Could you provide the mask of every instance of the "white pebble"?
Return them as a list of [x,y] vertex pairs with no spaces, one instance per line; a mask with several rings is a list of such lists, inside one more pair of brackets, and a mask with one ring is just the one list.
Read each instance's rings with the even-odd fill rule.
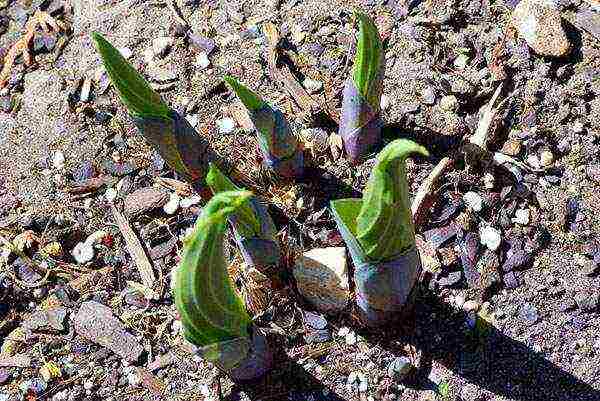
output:
[[457,111],[459,106],[458,101],[458,99],[453,95],[448,95],[443,97],[440,101],[440,106],[443,110],[448,111]]
[[386,110],[390,107],[391,103],[389,98],[387,95],[383,94],[381,97],[380,106],[382,110]]
[[311,94],[318,93],[323,87],[323,83],[320,81],[315,80],[308,78],[304,80],[304,86],[307,91]]
[[93,259],[95,254],[94,249],[92,245],[84,242],[80,242],[72,249],[71,253],[78,264],[84,264],[89,262]]
[[211,63],[207,53],[205,52],[200,52],[196,57],[196,65],[200,70],[204,70],[209,67]]
[[545,150],[541,152],[540,157],[540,162],[543,167],[550,167],[554,162],[554,156],[552,152],[548,150]]
[[92,82],[91,78],[87,77],[86,77],[82,85],[79,99],[80,99],[81,102],[87,102],[90,100],[91,92],[91,86]]
[[196,205],[200,203],[201,199],[199,196],[190,196],[192,197],[188,197],[181,199],[180,204],[181,208],[188,208],[194,205]]
[[113,203],[117,196],[117,191],[113,188],[108,188],[105,193],[105,197],[109,203]]
[[498,249],[501,243],[501,235],[500,231],[491,226],[487,225],[482,225],[480,228],[480,242],[491,250],[494,251]]
[[529,155],[527,159],[527,163],[533,168],[535,169],[539,169],[540,167],[540,161],[538,157],[536,155],[532,154],[530,155]]
[[153,52],[155,57],[161,57],[165,56],[170,48],[173,44],[173,38],[169,37],[158,37],[153,40],[152,45]]
[[487,171],[484,175],[483,179],[485,188],[490,190],[494,188],[495,180],[495,179],[494,175],[488,172]]
[[483,208],[483,199],[478,193],[471,191],[469,192],[468,192],[463,195],[463,199],[467,206],[471,209],[476,212],[480,212]]
[[130,386],[135,387],[137,387],[141,382],[141,380],[138,374],[134,372],[132,372],[127,375],[127,379]]
[[89,380],[88,380],[84,382],[83,386],[86,391],[90,391],[94,388],[94,384],[93,381]]
[[124,58],[127,59],[131,58],[132,54],[133,54],[131,50],[132,49],[130,49],[126,47],[121,47],[123,48],[118,48],[119,51]]
[[468,64],[470,59],[468,55],[464,54],[460,54],[454,61],[454,65],[457,69],[461,69],[461,70],[466,68]]
[[353,332],[349,332],[346,336],[345,334],[345,340],[346,344],[351,345],[355,345],[357,342],[357,337],[356,333]]
[[234,120],[231,118],[225,118],[221,119],[216,122],[219,132],[219,133],[224,134],[228,134],[232,132],[235,128],[236,124]]
[[194,128],[198,125],[199,119],[199,115],[197,114],[190,114],[192,115],[188,115],[185,117],[186,119],[193,128]]
[[66,160],[63,152],[59,150],[54,153],[52,163],[53,167],[60,170],[64,168],[65,166],[65,160]]
[[344,337],[350,333],[350,329],[347,327],[344,327],[340,328],[337,334],[341,337]]
[[176,193],[172,193],[170,196],[169,201],[164,205],[163,209],[165,213],[171,215],[175,213],[178,209],[180,205],[180,197]]
[[512,219],[513,222],[517,224],[524,225],[525,225],[529,224],[530,218],[530,213],[529,209],[518,209],[515,213],[515,218]]
[[581,121],[577,121],[573,124],[572,131],[577,134],[581,134],[584,130],[584,125]]

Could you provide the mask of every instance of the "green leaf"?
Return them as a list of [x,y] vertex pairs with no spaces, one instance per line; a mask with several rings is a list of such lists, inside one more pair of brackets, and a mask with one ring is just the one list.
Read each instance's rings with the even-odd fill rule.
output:
[[405,160],[411,153],[419,153],[427,157],[428,153],[425,148],[411,141],[404,139],[398,139],[387,145],[379,154],[364,192],[362,206],[356,220],[356,235],[362,249],[371,260],[382,261],[391,259],[403,253],[414,246],[414,231],[410,206],[409,191],[405,169]]
[[112,82],[131,115],[142,118],[147,117],[155,117],[169,119],[170,109],[157,92],[153,90],[141,74],[121,55],[119,51],[106,40],[103,36],[96,32],[92,32],[91,36],[102,59],[103,64]]
[[240,100],[249,111],[256,111],[261,109],[265,104],[265,103],[258,95],[242,84],[234,78],[230,76],[225,76],[223,79],[225,80],[236,94]]
[[381,95],[381,84],[379,74],[381,66],[383,54],[383,46],[377,29],[372,19],[366,15],[358,12],[356,16],[359,22],[359,35],[353,72],[353,80],[360,94],[367,99],[368,103],[373,107],[378,109]]
[[200,347],[247,336],[251,321],[242,301],[235,290],[227,269],[223,251],[223,243],[227,217],[245,204],[253,193],[246,191],[228,191],[217,194],[207,203],[197,221],[193,232],[185,241],[182,261],[174,276],[174,295],[177,308],[180,314],[185,336],[190,342]]
[[[246,202],[239,207],[234,214],[236,217],[236,228],[241,236],[247,238],[260,236],[261,225],[254,211],[248,202]],[[227,191],[238,191],[242,189],[237,186],[212,163],[210,163],[209,171],[206,178],[206,182],[213,192],[215,194]]]

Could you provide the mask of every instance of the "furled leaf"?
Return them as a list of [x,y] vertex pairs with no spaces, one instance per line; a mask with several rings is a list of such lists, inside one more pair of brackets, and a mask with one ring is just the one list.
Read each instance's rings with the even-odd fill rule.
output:
[[181,316],[185,337],[194,344],[200,347],[247,336],[251,321],[240,298],[236,292],[229,276],[223,253],[223,241],[227,217],[238,210],[253,195],[247,191],[229,191],[216,194],[204,208],[196,223],[193,233],[186,239],[182,261],[174,276],[174,295],[177,308]]
[[387,145],[379,154],[364,192],[362,206],[356,220],[356,236],[363,250],[371,260],[387,260],[403,253],[414,246],[414,230],[411,213],[408,186],[405,168],[405,159],[412,153],[418,153],[427,156],[428,152],[424,147],[405,139],[398,139]]
[[[254,211],[248,202],[244,202],[235,212],[236,229],[242,237],[250,238],[252,237],[260,237],[261,225]],[[209,171],[206,178],[206,182],[213,192],[215,194],[227,191],[238,191],[242,189],[238,187],[212,163],[210,163]]]
[[141,118],[152,117],[170,119],[170,109],[157,92],[152,89],[142,75],[121,55],[119,51],[106,40],[103,36],[94,31],[91,35],[97,49],[101,56],[103,64],[109,76],[111,81],[117,90],[121,99],[128,109],[132,116]]
[[373,107],[378,109],[381,96],[381,84],[377,81],[381,80],[380,71],[383,54],[383,48],[380,36],[376,27],[372,19],[364,14],[358,13],[357,18],[359,22],[359,35],[353,72],[353,78],[356,86],[359,92],[369,103]]
[[260,110],[266,103],[256,94],[245,86],[240,83],[234,78],[230,76],[225,76],[223,79],[228,83],[247,109],[250,111]]

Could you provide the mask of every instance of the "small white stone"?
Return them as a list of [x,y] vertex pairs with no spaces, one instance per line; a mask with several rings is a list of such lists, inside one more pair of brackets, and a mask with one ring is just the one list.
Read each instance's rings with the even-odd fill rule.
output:
[[421,92],[421,96],[423,103],[427,105],[431,105],[435,104],[436,94],[434,88],[430,86],[428,86]]
[[541,152],[540,157],[540,164],[544,167],[549,167],[553,165],[554,161],[554,156],[552,152],[548,150],[545,150]]
[[308,78],[304,80],[304,86],[307,91],[311,94],[313,94],[317,93],[321,91],[323,87],[323,83],[320,81]]
[[90,209],[92,205],[93,201],[93,199],[92,198],[88,198],[84,200],[83,207],[86,209]]
[[349,332],[349,333],[345,335],[345,340],[346,344],[351,345],[355,345],[357,342],[357,336],[355,332]]
[[199,196],[192,196],[181,199],[180,203],[180,207],[184,208],[188,208],[194,205],[196,205],[200,203],[201,199]]
[[199,119],[199,115],[197,114],[190,114],[185,117],[186,119],[193,128],[194,128],[198,125]]
[[164,212],[167,214],[171,215],[175,213],[178,209],[180,205],[180,197],[176,193],[172,193],[170,196],[169,200],[163,207]]
[[123,48],[118,48],[119,51],[124,58],[127,59],[131,58],[132,54],[132,50],[126,47],[121,47]]
[[133,372],[132,372],[127,375],[127,379],[130,386],[135,387],[136,387],[141,383],[141,379],[137,373]]
[[487,225],[482,225],[480,228],[480,241],[483,245],[487,246],[489,250],[495,251],[498,249],[501,243],[501,235],[500,231],[491,226]]
[[108,188],[105,193],[105,197],[109,203],[113,203],[117,196],[117,191],[113,188]]
[[155,57],[164,57],[167,53],[170,48],[173,44],[173,38],[169,37],[158,37],[153,40],[152,45],[153,52]]
[[465,298],[463,295],[459,294],[454,298],[454,302],[457,308],[461,309],[465,303]]
[[72,249],[71,253],[78,264],[84,264],[90,262],[94,258],[95,254],[93,246],[89,244],[84,242],[80,242]]
[[53,176],[53,180],[56,186],[59,187],[66,185],[66,177],[59,173],[58,173]]
[[470,301],[466,301],[463,305],[463,310],[466,312],[476,311],[479,310],[480,306],[479,303],[473,300],[468,300]]
[[442,110],[446,111],[450,111],[454,112],[458,110],[459,105],[458,100],[455,95],[448,95],[443,97],[440,101],[440,106]]
[[454,65],[457,69],[461,69],[461,70],[466,68],[469,62],[470,58],[468,55],[464,54],[460,54],[454,61]]
[[528,209],[518,209],[515,213],[515,218],[512,219],[513,222],[517,224],[524,225],[525,225],[529,224],[530,218],[530,210]]
[[527,163],[533,168],[535,169],[539,169],[540,167],[540,160],[536,155],[532,154],[530,154],[527,159]]
[[340,328],[337,334],[341,337],[344,337],[350,333],[350,329],[347,327],[344,327]]
[[63,152],[59,150],[54,153],[53,157],[52,164],[55,169],[62,170],[65,166],[65,160],[66,160]]
[[572,130],[574,133],[579,134],[583,133],[584,129],[584,124],[580,121],[576,121],[573,125]]
[[235,121],[231,118],[226,117],[228,118],[219,119],[216,123],[220,134],[229,134],[234,131],[236,125]]
[[88,380],[84,382],[83,386],[86,391],[91,391],[94,387],[94,382],[92,380]]
[[468,192],[463,195],[463,199],[467,206],[471,209],[476,212],[480,212],[483,208],[483,199],[478,193],[471,191],[469,192]]
[[211,63],[207,53],[205,52],[200,52],[196,57],[196,65],[200,70],[204,70],[209,67]]
[[381,109],[383,110],[387,110],[391,105],[390,99],[388,98],[390,97],[385,94],[382,94],[380,104]]
[[485,188],[489,190],[494,188],[495,180],[495,179],[494,175],[488,172],[487,171],[484,175],[483,179]]
[[79,97],[81,102],[89,102],[91,98],[91,86],[92,82],[91,78],[87,77],[84,80],[81,88],[80,97]]

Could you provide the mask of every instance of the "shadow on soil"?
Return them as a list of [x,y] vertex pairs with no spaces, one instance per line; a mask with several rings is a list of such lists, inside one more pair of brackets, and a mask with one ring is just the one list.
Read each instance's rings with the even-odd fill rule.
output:
[[[437,389],[437,385],[428,378],[432,368],[433,361],[446,367],[476,386],[512,400],[525,401],[555,401],[572,400],[585,401],[600,400],[600,391],[583,382],[546,359],[543,354],[531,350],[524,344],[505,335],[493,326],[480,320],[479,325],[475,331],[466,328],[467,315],[463,312],[458,312],[431,293],[427,293],[421,296],[411,321],[413,326],[389,330],[379,330],[376,334],[362,333],[368,341],[392,352],[397,355],[404,354],[398,346],[390,346],[399,343],[414,345],[418,351],[422,352],[419,369],[408,381],[407,386],[416,389]],[[381,337],[382,332],[386,332],[385,338]]]

